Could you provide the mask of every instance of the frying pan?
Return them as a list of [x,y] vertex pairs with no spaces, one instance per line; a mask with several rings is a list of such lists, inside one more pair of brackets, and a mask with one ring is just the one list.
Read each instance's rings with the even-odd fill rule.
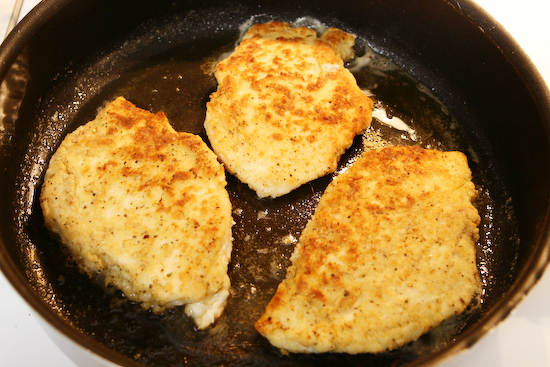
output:
[[[336,4],[332,1],[231,1],[227,2],[51,0],[40,4],[11,34],[0,49],[0,78],[3,84],[1,106],[5,114],[1,136],[1,247],[0,266],[14,287],[56,330],[105,359],[125,366],[197,364],[248,365],[433,365],[476,342],[487,330],[506,317],[541,275],[549,259],[548,216],[550,182],[549,151],[550,96],[531,64],[502,30],[483,17],[478,8],[466,1],[368,1]],[[468,157],[480,195],[476,203],[482,217],[478,247],[478,262],[484,285],[480,300],[467,311],[399,350],[377,355],[282,356],[253,330],[253,324],[283,278],[292,247],[278,240],[287,233],[298,236],[331,176],[321,178],[278,200],[257,200],[251,191],[230,176],[228,189],[234,206],[241,209],[236,216],[234,251],[229,270],[232,281],[232,298],[221,319],[212,328],[198,332],[179,308],[158,316],[140,309],[115,290],[106,289],[77,272],[57,241],[44,230],[37,200],[48,159],[66,134],[93,118],[103,103],[121,94],[144,109],[165,112],[176,129],[203,135],[204,105],[216,82],[203,68],[224,52],[232,48],[239,37],[239,26],[249,20],[260,22],[274,19],[291,21],[312,19],[358,34],[358,55],[370,48],[382,56],[381,62],[357,71],[357,81],[390,111],[421,132],[419,141],[412,141],[375,124],[387,139],[400,143],[463,151]],[[358,139],[342,160],[342,167],[363,150],[362,139]]]

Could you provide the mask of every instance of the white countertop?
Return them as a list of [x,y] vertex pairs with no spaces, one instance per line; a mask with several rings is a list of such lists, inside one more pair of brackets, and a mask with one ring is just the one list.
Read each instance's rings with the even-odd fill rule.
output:
[[[457,362],[452,360],[452,366],[469,367],[484,367],[488,366],[511,367],[525,366],[534,367],[550,367],[550,270],[543,277],[512,315],[479,342]],[[39,316],[24,302],[0,272],[0,367],[50,367],[75,367],[74,363],[51,341],[37,321]],[[483,7],[505,27],[529,55],[545,79],[550,85],[550,0],[476,0]],[[0,0],[0,37],[4,35],[15,0]],[[37,0],[24,0],[21,17],[40,1]]]

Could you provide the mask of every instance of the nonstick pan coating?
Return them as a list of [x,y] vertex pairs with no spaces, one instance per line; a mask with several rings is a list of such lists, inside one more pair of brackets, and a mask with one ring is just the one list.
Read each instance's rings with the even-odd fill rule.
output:
[[[510,312],[541,274],[548,260],[548,201],[550,186],[548,93],[525,58],[515,55],[516,45],[485,19],[478,9],[466,2],[393,0],[353,2],[315,1],[240,2],[51,0],[41,4],[2,46],[0,77],[5,81],[1,108],[8,112],[1,135],[1,233],[2,269],[27,301],[57,328],[91,350],[119,364],[160,366],[197,365],[355,365],[390,366],[431,364],[471,344]],[[438,149],[463,151],[468,157],[480,198],[475,203],[482,217],[478,247],[478,262],[485,291],[469,310],[401,349],[378,355],[282,355],[254,330],[254,323],[284,277],[295,242],[283,240],[298,237],[332,175],[317,180],[276,200],[260,200],[244,185],[228,175],[228,188],[234,209],[234,247],[229,272],[232,282],[232,297],[221,319],[206,331],[197,331],[180,307],[158,316],[143,310],[114,289],[105,289],[77,271],[58,242],[45,229],[37,198],[49,158],[66,134],[93,118],[104,104],[119,95],[152,112],[164,111],[176,130],[199,134],[207,141],[202,126],[208,95],[216,89],[216,82],[208,68],[222,53],[232,49],[239,36],[239,27],[247,21],[260,22],[276,19],[293,22],[314,20],[357,34],[357,54],[371,48],[397,66],[375,62],[355,73],[360,86],[374,93],[374,98],[421,133],[417,142],[374,122],[384,137],[398,144],[415,144]],[[363,140],[359,137],[341,161],[342,168],[363,150]]]

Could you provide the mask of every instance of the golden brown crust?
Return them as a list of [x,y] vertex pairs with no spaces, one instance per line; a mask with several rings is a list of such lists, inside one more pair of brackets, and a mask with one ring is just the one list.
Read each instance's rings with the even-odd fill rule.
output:
[[478,237],[479,215],[471,203],[476,194],[465,156],[458,152],[440,152],[414,147],[392,147],[367,152],[327,188],[312,219],[303,231],[292,257],[292,264],[265,312],[256,324],[256,329],[276,346],[289,352],[344,352],[351,353],[380,352],[398,347],[416,339],[448,317],[463,312],[480,288],[476,259],[475,241]]
[[353,76],[343,65],[342,58],[337,54],[350,53],[355,37],[340,30],[330,29],[326,40],[317,36],[315,31],[304,27],[292,28],[286,23],[271,22],[253,26],[245,35],[241,43],[232,55],[218,64],[215,75],[219,83],[218,90],[211,95],[211,100],[207,104],[205,127],[213,149],[229,171],[256,191],[260,197],[277,197],[287,193],[306,182],[334,171],[340,156],[351,144],[354,137],[370,125],[372,102],[359,88]]
[[99,274],[105,278],[105,282],[122,289],[128,298],[143,303],[144,307],[153,306],[158,310],[176,305],[198,302],[229,286],[227,269],[231,248],[231,207],[227,193],[224,168],[198,135],[174,132],[163,113],[152,114],[119,97],[99,113],[96,119],[81,127],[66,137],[50,161],[41,195],[41,204],[47,228],[58,234],[82,269],[93,277]]

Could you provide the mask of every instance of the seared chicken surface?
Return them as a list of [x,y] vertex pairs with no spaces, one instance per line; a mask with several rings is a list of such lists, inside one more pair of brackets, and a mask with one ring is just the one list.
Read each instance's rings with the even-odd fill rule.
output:
[[229,293],[230,282],[227,271],[232,245],[231,229],[233,223],[224,170],[214,154],[198,136],[174,131],[163,113],[152,114],[119,97],[100,112],[96,118],[67,136],[53,156],[46,174],[40,199],[46,227],[58,235],[82,270],[94,277],[103,277],[105,282],[122,290],[126,297],[156,311],[173,306],[187,304],[186,312],[194,318],[199,328],[207,327],[222,312]]
[[335,28],[330,28],[319,38],[315,30],[304,27],[291,28],[288,23],[271,22],[252,26],[234,52],[218,64],[215,71],[218,87],[207,104],[205,128],[213,149],[229,171],[255,191],[260,198],[281,196],[314,179],[335,171],[340,157],[352,143],[354,138],[371,124],[372,102],[359,88],[354,77],[344,66],[344,61],[352,57],[355,36]]
[[476,193],[465,155],[459,152],[442,152],[414,147],[390,147],[366,152],[349,169],[338,176],[325,191],[313,216],[299,238],[287,275],[256,325],[257,330],[275,346],[286,352],[309,353],[335,352],[356,353],[375,353],[394,349],[413,341],[451,316],[462,313],[481,289],[476,260],[475,242],[478,238],[479,215],[472,203]]

